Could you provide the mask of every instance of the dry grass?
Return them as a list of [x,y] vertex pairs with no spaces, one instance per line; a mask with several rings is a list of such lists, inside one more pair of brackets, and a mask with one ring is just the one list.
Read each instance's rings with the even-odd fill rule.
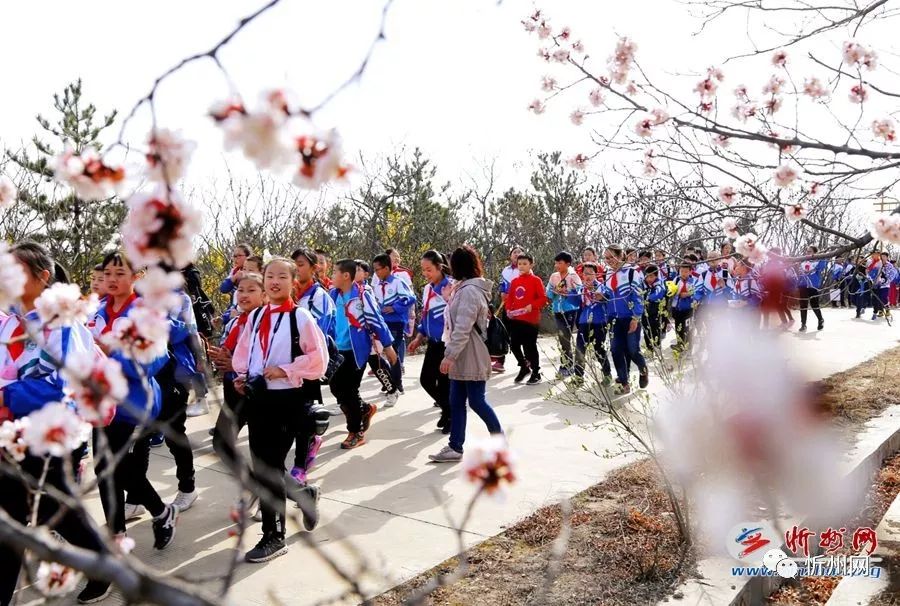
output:
[[844,372],[838,373],[817,383],[816,387],[822,407],[840,422],[851,425],[860,425],[892,405],[900,404],[900,382],[896,378],[896,371],[900,366],[900,347],[887,351],[872,359]]

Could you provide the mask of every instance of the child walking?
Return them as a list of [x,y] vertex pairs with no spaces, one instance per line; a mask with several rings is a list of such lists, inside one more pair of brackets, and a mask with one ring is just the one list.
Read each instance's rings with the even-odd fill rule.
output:
[[506,298],[506,314],[509,319],[506,325],[509,332],[511,350],[515,357],[520,369],[513,382],[520,383],[529,376],[528,385],[536,385],[542,381],[537,343],[541,311],[548,301],[542,280],[533,273],[534,258],[529,254],[519,254],[517,267],[519,275],[512,280]]
[[577,383],[582,383],[585,372],[586,354],[589,346],[593,347],[594,353],[603,373],[602,386],[608,386],[612,383],[611,368],[605,345],[607,336],[608,306],[612,294],[608,287],[599,279],[599,269],[597,263],[589,262],[582,265],[583,288],[582,293],[582,304],[578,319],[578,332],[576,344],[575,378]]
[[386,408],[394,406],[403,390],[402,383],[402,366],[404,362],[406,349],[406,334],[410,311],[415,305],[415,296],[405,280],[400,279],[393,271],[391,257],[385,253],[374,257],[372,265],[378,281],[373,286],[375,300],[393,338],[390,344],[397,353],[398,361],[389,368],[394,388],[387,395]]
[[554,259],[556,271],[550,276],[546,290],[547,298],[551,304],[556,326],[561,355],[559,377],[566,378],[571,377],[574,369],[574,359],[572,353],[572,342],[581,301],[582,282],[572,266],[573,256],[564,250],[556,255]]

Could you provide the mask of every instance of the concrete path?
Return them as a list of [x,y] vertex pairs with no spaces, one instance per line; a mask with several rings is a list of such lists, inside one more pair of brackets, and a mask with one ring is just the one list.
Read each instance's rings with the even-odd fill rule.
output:
[[[459,465],[429,465],[427,455],[441,449],[447,438],[434,430],[439,411],[417,384],[421,356],[407,360],[406,394],[395,408],[379,411],[369,432],[369,445],[347,452],[338,450],[345,433],[341,417],[334,417],[311,480],[322,488],[322,522],[311,537],[324,552],[335,558],[346,571],[357,571],[362,557],[375,573],[364,578],[363,587],[368,595],[375,595],[437,564],[456,553],[458,546],[453,520],[459,520],[474,491],[459,475]],[[482,499],[463,537],[466,544],[479,543],[542,506],[556,502],[602,480],[608,471],[625,463],[625,458],[607,459],[590,453],[617,448],[611,432],[583,427],[597,420],[592,411],[543,399],[550,386],[533,387],[514,385],[512,371],[492,378],[487,392],[518,456],[519,480],[503,503]],[[130,524],[129,535],[138,542],[134,554],[146,563],[176,575],[215,587],[208,579],[218,574],[234,555],[228,511],[236,495],[236,486],[212,451],[207,431],[215,419],[213,414],[189,420],[188,429],[195,450],[200,500],[181,518],[175,543],[165,552],[153,552],[149,517]],[[321,558],[304,545],[295,529],[289,536],[290,554],[264,565],[240,565],[231,594],[235,604],[273,604],[277,599],[286,604],[311,604],[343,595],[347,588]],[[812,381],[856,365],[899,343],[900,329],[853,319],[849,310],[826,310],[826,331],[785,334],[782,339],[789,357]],[[172,458],[164,447],[153,451],[150,476],[165,499],[173,496],[177,486]],[[488,435],[478,417],[469,413],[468,439]],[[372,379],[366,379],[364,396],[379,404],[383,401]],[[245,536],[245,548],[256,542],[260,525],[253,525]],[[555,357],[553,340],[541,341],[543,355]],[[92,494],[91,507],[99,513],[99,500]],[[651,383],[651,393],[662,386]],[[245,432],[239,442],[246,448]],[[118,603],[114,596],[104,603]],[[34,596],[27,589],[22,597]]]

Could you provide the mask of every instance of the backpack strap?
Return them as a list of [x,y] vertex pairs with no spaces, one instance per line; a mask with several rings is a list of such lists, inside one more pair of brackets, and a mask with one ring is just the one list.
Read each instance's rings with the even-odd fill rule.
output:
[[295,306],[289,313],[291,336],[291,360],[292,362],[297,358],[304,354],[303,353],[300,343],[299,329],[297,325],[297,309]]

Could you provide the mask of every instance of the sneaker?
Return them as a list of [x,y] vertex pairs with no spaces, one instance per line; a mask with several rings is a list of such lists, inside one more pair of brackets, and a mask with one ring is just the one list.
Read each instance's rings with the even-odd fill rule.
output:
[[817,326],[817,330],[820,331],[824,329],[824,320],[820,320],[822,321],[819,321]]
[[197,499],[198,497],[196,490],[189,492],[178,491],[175,498],[172,502],[173,505],[177,507],[179,512],[183,512],[189,510]]
[[142,516],[146,513],[146,509],[143,505],[126,503],[124,507],[124,513],[126,521],[131,520],[138,518]]
[[209,413],[210,409],[206,398],[198,398],[194,403],[187,407],[186,412],[186,417],[195,417],[204,415]]
[[399,391],[395,391],[395,392],[387,394],[386,400],[384,404],[384,408],[390,408],[394,407],[397,403],[400,395]]
[[568,378],[572,376],[572,373],[569,368],[565,367],[562,367],[557,374],[557,377],[560,378],[564,379]]
[[877,313],[873,313],[872,317],[872,321],[876,321],[878,318],[878,317]]
[[523,366],[518,373],[514,379],[514,383],[520,383],[529,375],[531,371],[527,366]]
[[86,586],[77,596],[77,602],[80,604],[92,604],[103,600],[111,594],[112,586],[110,582],[99,580],[89,580]]
[[807,328],[805,324],[801,324],[801,325],[798,330],[800,331],[798,332],[806,332],[807,330]]
[[319,513],[318,506],[320,495],[320,490],[318,486],[306,486],[299,494],[295,506],[302,510],[303,526],[307,531],[311,531],[315,529],[319,521]]
[[369,408],[367,412],[363,415],[362,422],[361,433],[365,433],[370,427],[372,418],[373,418],[377,411],[377,406],[373,404],[368,404]]
[[150,436],[150,448],[159,448],[163,444],[165,440],[165,436],[162,432],[158,432]]
[[542,377],[539,372],[536,374],[532,374],[528,381],[527,380],[527,385],[536,385],[542,382]]
[[304,487],[307,483],[307,470],[304,468],[295,466],[290,470],[290,475],[295,481],[299,485]]
[[251,563],[261,563],[269,561],[287,553],[287,548],[283,537],[275,534],[264,534],[256,546],[245,554],[245,561]]
[[646,367],[640,371],[639,382],[639,388],[644,389],[649,385],[649,369]]
[[346,439],[341,443],[340,448],[342,449],[349,450],[363,445],[366,443],[366,439],[364,433],[350,433]]
[[612,384],[613,380],[612,376],[608,374],[604,374],[604,375],[601,381],[601,386],[606,387],[608,387]]
[[495,373],[501,373],[505,372],[505,369],[503,364],[498,361],[496,361],[492,363],[492,371]]
[[450,422],[450,421],[449,417],[443,414],[442,414],[439,419],[437,423],[437,427],[440,428],[444,428],[445,426],[449,426]]
[[179,511],[177,506],[171,504],[165,507],[164,511],[158,518],[154,518],[152,524],[152,528],[154,536],[154,548],[158,550],[165,549],[173,540],[176,533],[176,528]]
[[436,455],[429,455],[430,461],[438,463],[448,463],[457,462],[462,459],[462,453],[454,450],[448,445],[443,448]]
[[623,395],[630,394],[631,390],[630,385],[626,384],[618,384],[614,392],[618,395]]

